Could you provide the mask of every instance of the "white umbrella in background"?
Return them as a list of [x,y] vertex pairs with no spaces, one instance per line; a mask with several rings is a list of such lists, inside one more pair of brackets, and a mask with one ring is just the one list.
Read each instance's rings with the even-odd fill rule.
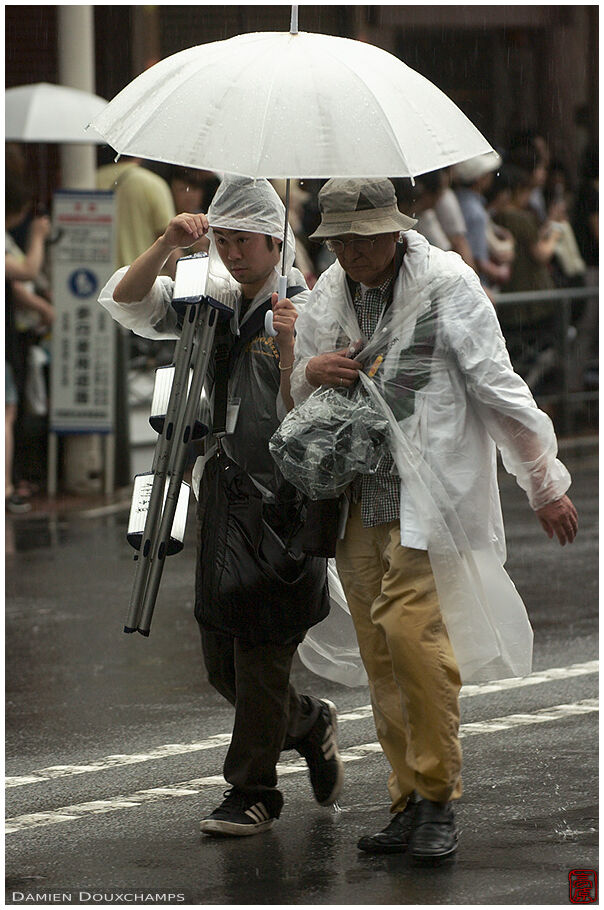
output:
[[86,130],[87,124],[108,105],[106,100],[92,93],[65,86],[46,83],[38,83],[6,89],[5,94],[5,140],[18,142],[104,144],[105,140],[93,130]]

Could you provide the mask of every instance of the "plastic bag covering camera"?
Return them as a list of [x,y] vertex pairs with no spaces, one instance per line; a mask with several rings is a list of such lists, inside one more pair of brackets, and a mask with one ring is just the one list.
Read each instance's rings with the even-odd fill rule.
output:
[[386,437],[388,422],[375,408],[362,388],[349,393],[331,388],[321,388],[288,414],[270,441],[269,448],[283,475],[312,499],[326,499],[338,497],[358,473],[373,474],[382,456],[387,453]]

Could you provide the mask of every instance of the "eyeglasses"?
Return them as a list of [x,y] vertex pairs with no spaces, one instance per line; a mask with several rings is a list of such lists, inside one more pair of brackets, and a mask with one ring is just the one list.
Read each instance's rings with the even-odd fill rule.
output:
[[366,237],[358,236],[346,241],[335,239],[326,240],[325,245],[329,250],[337,256],[342,255],[348,247],[352,248],[357,252],[363,254],[367,254],[371,252],[375,243],[380,239],[380,236],[372,237]]

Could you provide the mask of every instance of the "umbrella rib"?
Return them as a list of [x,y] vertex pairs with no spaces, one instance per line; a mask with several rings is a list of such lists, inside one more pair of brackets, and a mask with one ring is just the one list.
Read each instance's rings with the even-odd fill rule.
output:
[[[267,144],[273,138],[266,132],[266,113],[270,106],[276,87],[277,76],[280,72],[280,62],[285,61],[284,65],[287,65],[287,51],[290,46],[291,39],[296,39],[298,35],[288,35],[290,41],[284,46],[281,56],[281,60],[272,68],[275,75],[271,77],[271,82],[267,94],[263,112],[261,133],[258,142],[258,153],[256,159],[258,169]],[[355,81],[362,86],[369,97],[373,100],[376,109],[380,110],[382,106],[378,103],[375,93],[361,78],[356,70],[343,59],[331,51],[330,55],[340,66],[345,67],[347,71],[353,75]],[[383,127],[390,137],[394,147],[398,152],[410,177],[414,176],[406,156],[393,130],[387,117],[382,117]],[[383,175],[384,176],[402,176],[397,174]],[[335,176],[330,173],[322,176]]]

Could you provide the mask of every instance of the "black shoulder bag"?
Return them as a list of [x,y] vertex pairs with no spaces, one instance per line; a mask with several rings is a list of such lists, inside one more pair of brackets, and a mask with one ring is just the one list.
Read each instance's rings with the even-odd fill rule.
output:
[[[296,636],[327,616],[330,607],[325,559],[313,557],[301,551],[300,537],[304,524],[304,503],[291,485],[284,483],[273,503],[264,503],[260,492],[246,472],[220,451],[206,464],[200,485],[198,509],[198,548],[195,617],[202,626],[218,629],[252,642],[284,641]],[[229,351],[220,348],[226,341],[220,340],[216,349],[215,405],[226,408],[226,395],[217,390],[217,385],[226,386],[229,371],[244,345],[261,330],[270,300],[245,323],[245,329]],[[215,408],[214,423],[221,427],[221,415]]]

